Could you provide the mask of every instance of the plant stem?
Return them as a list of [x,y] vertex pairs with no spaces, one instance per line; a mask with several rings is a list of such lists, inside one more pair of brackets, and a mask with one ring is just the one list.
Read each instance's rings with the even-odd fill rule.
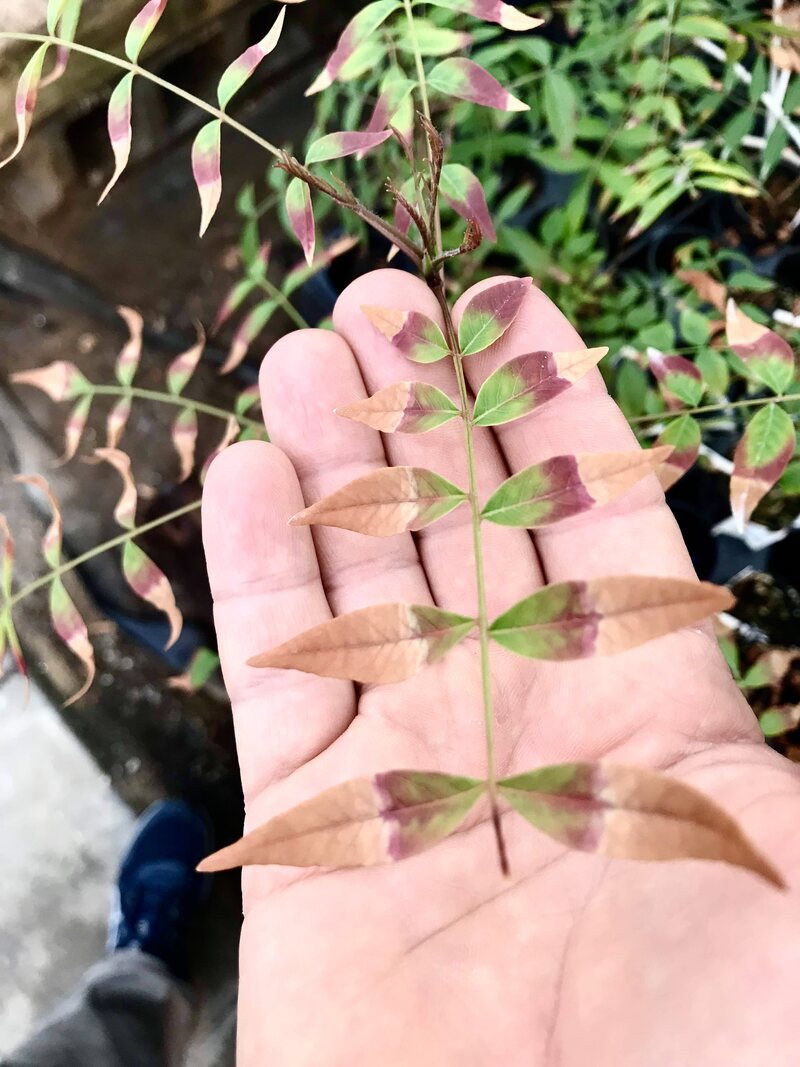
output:
[[114,56],[97,49],[51,35],[10,31],[0,31],[0,38],[44,44],[50,44],[81,53],[142,77],[169,92],[182,98],[225,124],[261,147],[274,156],[280,158],[280,151],[275,145],[255,133],[220,109],[213,106],[185,90],[161,78],[137,64]]
[[310,329],[310,325],[280,289],[276,286],[267,278],[259,278],[256,283],[258,287],[273,299],[299,329]]
[[725,411],[733,409],[756,407],[775,402],[780,403],[795,401],[800,401],[800,393],[791,393],[777,396],[753,398],[739,401],[728,401],[715,404],[645,415],[628,419],[629,425],[641,425],[679,417],[686,415],[695,415]]
[[[426,119],[431,122],[431,113],[424,62],[417,34],[411,0],[403,0],[409,35],[409,40],[414,58],[419,88],[422,111]],[[443,247],[441,219],[438,207],[434,213],[435,234],[437,254],[441,254]]]
[[140,399],[187,408],[191,408],[198,412],[226,421],[235,418],[241,426],[263,431],[265,427],[263,423],[221,408],[182,396],[152,390],[116,385],[92,385],[91,393],[96,396],[127,397],[131,399]]
[[195,511],[201,507],[201,500],[197,500],[174,511],[119,535],[91,549],[79,556],[54,568],[44,575],[28,584],[7,600],[3,606],[3,611],[10,611],[20,602],[36,591],[47,586],[55,579],[79,567],[106,552],[122,545],[157,528],[167,524]]
[[481,518],[474,444],[474,427],[468,390],[457,335],[443,287],[436,287],[435,292],[443,314],[447,339],[451,349],[461,404],[468,472],[469,496],[476,577],[481,677],[487,764],[487,781],[491,810],[492,823],[497,844],[499,862],[503,875],[508,876],[510,869],[499,809],[495,753],[493,700],[488,618]]

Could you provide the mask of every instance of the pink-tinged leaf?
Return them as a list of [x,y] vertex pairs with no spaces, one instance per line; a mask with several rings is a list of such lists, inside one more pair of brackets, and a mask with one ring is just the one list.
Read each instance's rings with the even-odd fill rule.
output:
[[116,362],[115,372],[117,380],[123,387],[131,387],[140,363],[142,348],[142,340],[144,324],[142,316],[134,309],[124,306],[119,306],[116,311],[124,320],[129,332],[129,338],[119,355]]
[[[381,84],[381,91],[365,130],[369,134],[376,133],[386,129],[390,125],[398,126],[395,119],[401,107],[411,96],[416,85],[411,79],[405,78],[397,68],[393,68]],[[405,136],[408,130],[400,129],[401,133]]]
[[470,355],[484,350],[501,338],[515,321],[531,288],[532,278],[495,283],[482,290],[469,301],[462,314],[459,326],[459,344],[463,355]]
[[459,409],[449,397],[436,387],[422,382],[405,381],[397,383],[379,391],[367,399],[356,401],[335,410],[338,415],[364,424],[385,433],[426,433],[460,415]]
[[239,437],[240,431],[240,425],[236,417],[232,416],[227,423],[222,439],[217,446],[210,454],[207,458],[202,468],[200,476],[201,485],[203,483],[208,471],[215,459],[233,443]]
[[338,239],[327,248],[320,251],[315,255],[311,263],[302,262],[293,267],[284,277],[282,289],[284,296],[288,298],[303,284],[326,268],[336,259],[358,245],[358,238],[354,236]]
[[286,8],[282,6],[280,12],[272,27],[261,41],[250,47],[229,66],[220,79],[217,89],[219,107],[224,110],[232,98],[250,78],[263,60],[274,51],[280,39],[285,19]]
[[728,590],[708,583],[653,577],[630,576],[566,582],[545,587],[517,604],[490,624],[490,634],[495,641],[522,656],[546,660],[567,660],[620,653],[732,607],[734,599]]
[[401,6],[399,0],[378,0],[363,8],[346,27],[339,38],[336,48],[320,74],[306,92],[307,97],[328,88],[334,81],[345,64],[352,56],[360,45],[373,35],[388,17]]
[[131,530],[135,525],[135,517],[138,500],[138,493],[131,472],[131,460],[127,454],[117,449],[100,448],[95,450],[95,455],[100,459],[111,464],[123,480],[123,489],[114,511],[114,518],[124,529]]
[[460,164],[447,164],[443,167],[441,181],[441,194],[453,210],[461,217],[478,223],[483,238],[493,243],[497,241],[497,236],[489,210],[484,191],[478,179],[467,167]]
[[[15,558],[15,543],[8,522],[4,515],[0,514],[0,538],[2,538],[0,556],[0,589],[3,595],[3,609],[0,613],[0,647],[4,653],[5,642],[7,642],[19,673],[27,680],[28,674],[22,649],[14,625],[11,611],[7,606],[12,594],[12,589]],[[0,675],[2,675],[3,658],[0,658]]]
[[85,430],[92,403],[92,395],[87,395],[78,400],[67,419],[65,426],[65,450],[58,462],[63,465],[73,459],[77,452]]
[[3,601],[8,602],[12,595],[12,585],[16,553],[15,542],[6,517],[0,513],[0,535],[2,535],[2,551],[0,555],[0,590],[3,594]]
[[59,402],[76,398],[85,394],[91,389],[91,385],[74,364],[66,361],[56,361],[44,367],[32,370],[12,373],[10,377],[13,383],[19,385],[30,385],[43,391],[52,401]]
[[180,466],[179,483],[185,482],[191,475],[194,468],[198,428],[197,414],[194,408],[188,407],[180,413],[173,424],[172,433],[172,440],[180,460]]
[[702,793],[679,781],[653,771],[605,764],[576,763],[546,767],[501,781],[499,791],[509,804],[534,826],[570,848],[614,858],[657,861],[695,859],[723,862],[749,870],[778,888],[785,888],[784,878],[749,841],[736,821]]
[[66,590],[60,578],[54,578],[50,588],[50,613],[55,633],[82,663],[86,669],[86,679],[84,685],[70,698],[63,705],[67,707],[79,701],[91,688],[96,674],[95,658],[87,627]]
[[213,120],[201,128],[194,141],[192,149],[192,168],[201,203],[201,212],[200,237],[204,235],[218,207],[222,191],[221,160],[221,121]]
[[533,529],[566,519],[613,501],[627,492],[642,479],[655,472],[668,459],[672,449],[667,447],[636,451],[556,456],[524,469],[504,482],[489,499],[482,511],[483,518],[496,524]]
[[63,534],[63,521],[60,506],[47,481],[39,475],[20,475],[15,477],[14,481],[19,484],[28,485],[36,488],[45,495],[52,512],[52,520],[43,538],[42,549],[45,560],[50,568],[55,569],[60,565]]
[[206,341],[205,334],[201,326],[197,323],[197,341],[192,347],[175,358],[170,365],[167,372],[167,385],[169,393],[174,396],[180,396],[191,379],[201,359],[205,346]]
[[745,365],[753,378],[765,384],[777,394],[785,393],[795,377],[795,357],[789,344],[775,332],[749,318],[731,298],[727,305],[726,325],[728,345]]
[[665,355],[656,349],[650,347],[648,354],[650,368],[659,384],[663,396],[669,408],[676,409],[685,404],[693,407],[699,404],[705,390],[705,384],[701,372],[693,363],[681,356],[673,355]]
[[[82,0],[66,0],[57,4],[58,11],[54,10],[48,12],[48,23],[53,22],[53,27],[50,31],[53,35],[70,42],[74,41],[81,12]],[[67,45],[59,45],[57,49],[57,56],[55,65],[46,77],[41,80],[40,89],[50,86],[62,77],[68,66],[71,50]]]
[[116,449],[122,437],[130,416],[132,407],[132,399],[128,396],[120,398],[110,411],[106,421],[106,447]]
[[215,335],[244,302],[247,298],[256,288],[256,282],[249,278],[243,278],[233,286],[219,307],[211,332]]
[[57,35],[58,24],[71,0],[48,0],[46,19],[48,31],[51,35]]
[[333,160],[369,151],[383,143],[393,136],[390,130],[385,130],[376,133],[362,132],[338,132],[325,135],[313,143],[309,148],[306,159],[307,165]]
[[220,369],[219,374],[224,375],[230,373],[239,366],[247,354],[249,348],[267,324],[278,306],[276,302],[270,301],[259,304],[245,317],[234,336],[226,361]]
[[529,110],[529,106],[506,90],[490,73],[473,61],[463,58],[448,58],[439,63],[431,72],[428,78],[429,86],[439,92],[476,104],[508,112]]
[[443,611],[437,607],[403,604],[385,604],[368,607],[336,618],[304,632],[280,646],[251,660],[250,666],[292,669],[327,677],[333,677],[368,683],[385,683],[401,681],[414,675],[427,665],[436,662],[474,629],[477,620]]
[[204,860],[198,870],[213,872],[240,866],[275,864],[295,866],[362,867],[395,862],[422,852],[450,836],[464,821],[485,791],[485,784],[477,780],[432,772],[392,771],[340,784],[269,821],[237,842]]
[[290,226],[298,240],[304,252],[307,264],[312,265],[316,245],[316,231],[310,190],[306,183],[297,178],[293,178],[288,185],[286,193],[286,209]]
[[289,525],[326,525],[374,536],[392,536],[403,532],[421,530],[447,514],[467,499],[467,493],[432,471],[414,467],[391,467],[372,471],[356,479],[293,517]]
[[174,677],[168,680],[167,684],[170,688],[190,694],[201,691],[218,671],[220,664],[220,659],[217,653],[207,648],[199,648],[193,656],[186,670],[182,675]]
[[481,387],[475,401],[474,420],[477,425],[484,426],[500,425],[525,416],[562,393],[596,366],[608,351],[606,347],[558,353],[539,351],[512,358],[490,375]]
[[125,40],[125,53],[128,59],[133,63],[137,62],[140,52],[155,29],[167,5],[167,0],[149,0],[130,23]]
[[656,472],[664,491],[672,487],[693,465],[698,457],[701,443],[701,432],[699,424],[692,416],[687,414],[672,420],[655,442],[656,447],[668,446],[672,449],[670,454]]
[[758,504],[780,478],[795,452],[796,444],[796,434],[793,420],[778,403],[770,403],[761,408],[750,422],[736,448],[733,459],[734,466],[730,486],[730,496],[732,512],[739,528],[743,529]]
[[796,728],[800,723],[800,705],[783,705],[771,708],[759,715],[759,723],[763,733],[766,738],[776,737]]
[[451,353],[443,332],[437,323],[422,313],[393,308],[363,306],[361,310],[370,322],[399,352],[415,363],[431,363],[443,359]]
[[520,32],[531,30],[543,24],[543,20],[529,16],[518,8],[501,0],[428,0],[435,6],[470,15],[481,20],[497,24],[508,30]]
[[183,627],[183,621],[181,613],[177,606],[171,586],[165,575],[141,549],[132,541],[127,541],[123,548],[122,569],[127,582],[135,593],[167,616],[170,626],[170,633],[165,649],[172,647],[179,637]]
[[7,157],[0,161],[0,169],[11,161],[21,152],[30,130],[36,106],[44,62],[49,46],[45,44],[38,48],[23,70],[18,82],[15,100],[15,110],[17,125],[17,141],[15,146]]
[[121,176],[129,161],[132,142],[132,91],[134,75],[130,73],[123,77],[113,91],[109,101],[108,114],[108,131],[115,162],[114,173],[101,194],[98,203],[102,203]]

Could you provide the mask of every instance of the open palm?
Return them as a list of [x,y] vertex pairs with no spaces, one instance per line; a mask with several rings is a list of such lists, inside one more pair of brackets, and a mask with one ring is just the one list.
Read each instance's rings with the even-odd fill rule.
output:
[[[779,1067],[797,1063],[794,980],[800,971],[800,912],[795,894],[777,894],[744,872],[710,864],[612,862],[566,851],[511,813],[503,818],[513,874],[506,881],[499,873],[491,828],[484,823],[396,866],[327,873],[253,867],[246,872],[240,1003],[240,1067],[275,1065],[550,1065],[563,1067],[684,1067],[688,1063]],[[471,532],[465,508],[418,535],[375,540],[337,529],[288,528],[289,516],[359,475],[390,463],[424,466],[463,486],[467,464],[457,422],[423,436],[382,435],[336,416],[333,409],[413,375],[456,395],[454,374],[446,362],[414,369],[366,322],[361,305],[414,308],[437,318],[436,302],[423,284],[400,271],[380,271],[358,281],[339,299],[335,333],[308,330],[285,337],[266,358],[262,380],[264,413],[274,444],[237,444],[215,461],[203,500],[205,536],[224,671],[233,703],[249,828],[345,779],[403,767],[483,776],[486,772],[478,655],[470,641],[410,681],[373,689],[295,672],[250,669],[247,659],[332,616],[377,603],[407,601],[468,613],[476,609]],[[663,769],[696,785],[733,812],[791,882],[800,869],[800,788],[794,768],[765,747],[751,713],[737,691],[707,626],[682,631],[620,656],[562,664],[532,663],[493,649],[499,771],[506,775],[549,763],[598,759]],[[691,579],[694,571],[655,478],[641,483],[620,502],[536,534],[487,525],[485,547],[492,617],[546,582],[632,573]],[[527,419],[478,434],[479,479],[486,497],[510,473],[554,454],[636,448],[631,432],[595,372]],[[534,291],[503,342],[465,362],[473,391],[500,362],[522,352],[583,347],[573,329],[541,292]]]

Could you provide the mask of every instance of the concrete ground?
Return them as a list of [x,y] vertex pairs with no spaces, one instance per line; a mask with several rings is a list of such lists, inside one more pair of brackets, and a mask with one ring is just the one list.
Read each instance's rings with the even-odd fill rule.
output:
[[75,987],[84,971],[103,954],[110,897],[118,860],[129,839],[134,817],[112,790],[108,780],[38,690],[32,689],[26,703],[26,686],[20,677],[14,674],[0,683],[0,866],[0,1056],[8,1052]]

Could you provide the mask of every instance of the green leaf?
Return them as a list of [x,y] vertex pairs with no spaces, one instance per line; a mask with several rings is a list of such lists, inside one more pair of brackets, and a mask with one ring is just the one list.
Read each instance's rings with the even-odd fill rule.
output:
[[688,84],[710,89],[714,83],[709,71],[703,62],[694,56],[677,56],[670,61],[670,71]]
[[578,107],[577,99],[570,79],[563,73],[555,69],[548,69],[545,75],[543,87],[543,101],[544,111],[548,126],[561,152],[567,155],[574,144]]
[[711,393],[717,397],[725,396],[730,383],[730,372],[725,358],[718,352],[712,349],[703,349],[698,354],[695,360],[695,364],[702,374],[703,379]]

